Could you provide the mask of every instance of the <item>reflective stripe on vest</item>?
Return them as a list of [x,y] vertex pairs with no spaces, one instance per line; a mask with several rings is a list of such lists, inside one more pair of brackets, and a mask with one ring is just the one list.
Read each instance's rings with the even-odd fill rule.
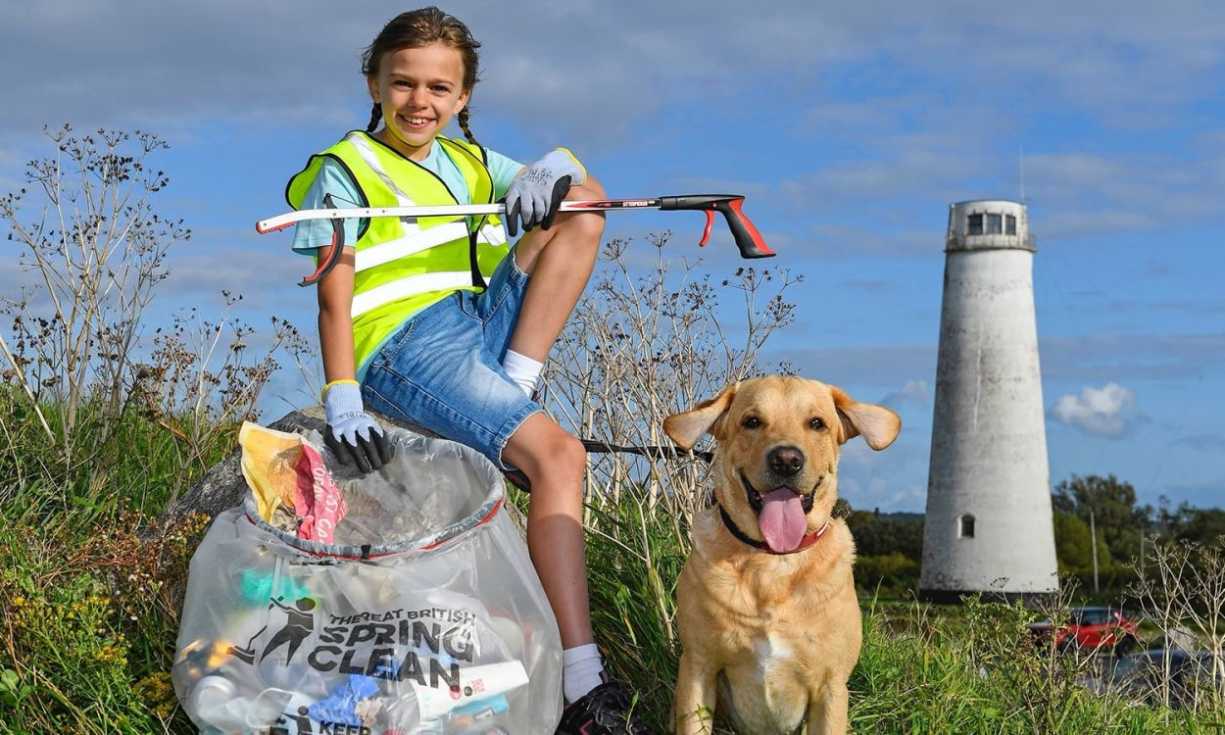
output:
[[[356,244],[354,287],[352,309],[355,355],[359,373],[384,341],[412,315],[458,290],[475,290],[469,238],[470,228],[482,223],[476,232],[478,272],[487,280],[508,251],[505,233],[497,216],[482,218],[371,218]],[[329,149],[311,158],[304,170],[291,179],[286,194],[291,206],[299,208],[325,157],[340,162],[351,175],[368,207],[456,204],[457,200],[438,176],[361,131],[354,131]],[[493,199],[493,183],[478,146],[440,137],[436,139],[463,175],[471,203],[489,203]]]
[[[455,239],[467,238],[468,231],[465,225],[457,222],[441,226],[428,231],[423,234],[401,238],[370,247],[357,252],[355,271],[360,272]],[[501,245],[507,242],[505,231],[500,227],[486,225],[480,230],[479,241],[491,245]],[[471,271],[463,271],[468,280],[463,286],[471,286]],[[358,313],[355,306],[354,317]]]

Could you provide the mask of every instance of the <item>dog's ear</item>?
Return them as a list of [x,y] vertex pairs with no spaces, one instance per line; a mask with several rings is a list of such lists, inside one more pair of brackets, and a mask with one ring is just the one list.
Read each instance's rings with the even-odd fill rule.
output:
[[901,426],[900,418],[891,410],[882,406],[854,401],[849,395],[835,386],[830,386],[835,405],[841,420],[842,432],[841,444],[861,434],[872,449],[881,450],[889,446],[898,436]]
[[714,398],[700,403],[689,411],[671,415],[664,420],[664,429],[668,436],[679,446],[684,449],[691,449],[701,436],[709,430],[718,437],[720,428],[716,424],[723,416],[732,403],[738,383],[727,387]]

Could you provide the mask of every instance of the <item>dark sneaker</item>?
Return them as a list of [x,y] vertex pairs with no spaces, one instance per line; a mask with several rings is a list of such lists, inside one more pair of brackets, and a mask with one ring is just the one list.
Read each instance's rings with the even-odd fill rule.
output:
[[625,687],[618,682],[608,681],[595,688],[589,693],[565,708],[556,735],[656,735],[644,725],[638,712],[638,704]]

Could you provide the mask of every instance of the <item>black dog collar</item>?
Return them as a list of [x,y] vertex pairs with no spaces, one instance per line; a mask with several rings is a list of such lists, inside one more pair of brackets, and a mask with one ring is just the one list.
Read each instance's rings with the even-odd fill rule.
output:
[[806,534],[796,549],[786,552],[774,552],[765,542],[751,538],[738,528],[721,504],[717,503],[722,521],[730,533],[739,541],[760,550],[777,555],[796,553],[811,546],[823,536],[831,525],[829,520],[819,529]]

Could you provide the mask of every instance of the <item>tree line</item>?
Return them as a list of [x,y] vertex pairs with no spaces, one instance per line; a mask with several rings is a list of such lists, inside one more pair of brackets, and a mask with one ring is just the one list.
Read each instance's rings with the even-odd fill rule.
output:
[[[1119,592],[1134,580],[1137,566],[1143,564],[1155,541],[1167,540],[1208,544],[1225,534],[1225,509],[1195,507],[1184,501],[1174,507],[1163,495],[1156,505],[1138,504],[1135,486],[1112,475],[1074,476],[1055,485],[1051,496],[1058,568],[1061,578],[1078,577],[1084,590],[1093,590],[1093,553],[1096,545],[1099,589],[1105,594]],[[855,510],[848,506],[845,519],[853,533],[857,547],[856,580],[866,590],[882,589],[903,594],[917,587],[922,559],[923,515]]]

